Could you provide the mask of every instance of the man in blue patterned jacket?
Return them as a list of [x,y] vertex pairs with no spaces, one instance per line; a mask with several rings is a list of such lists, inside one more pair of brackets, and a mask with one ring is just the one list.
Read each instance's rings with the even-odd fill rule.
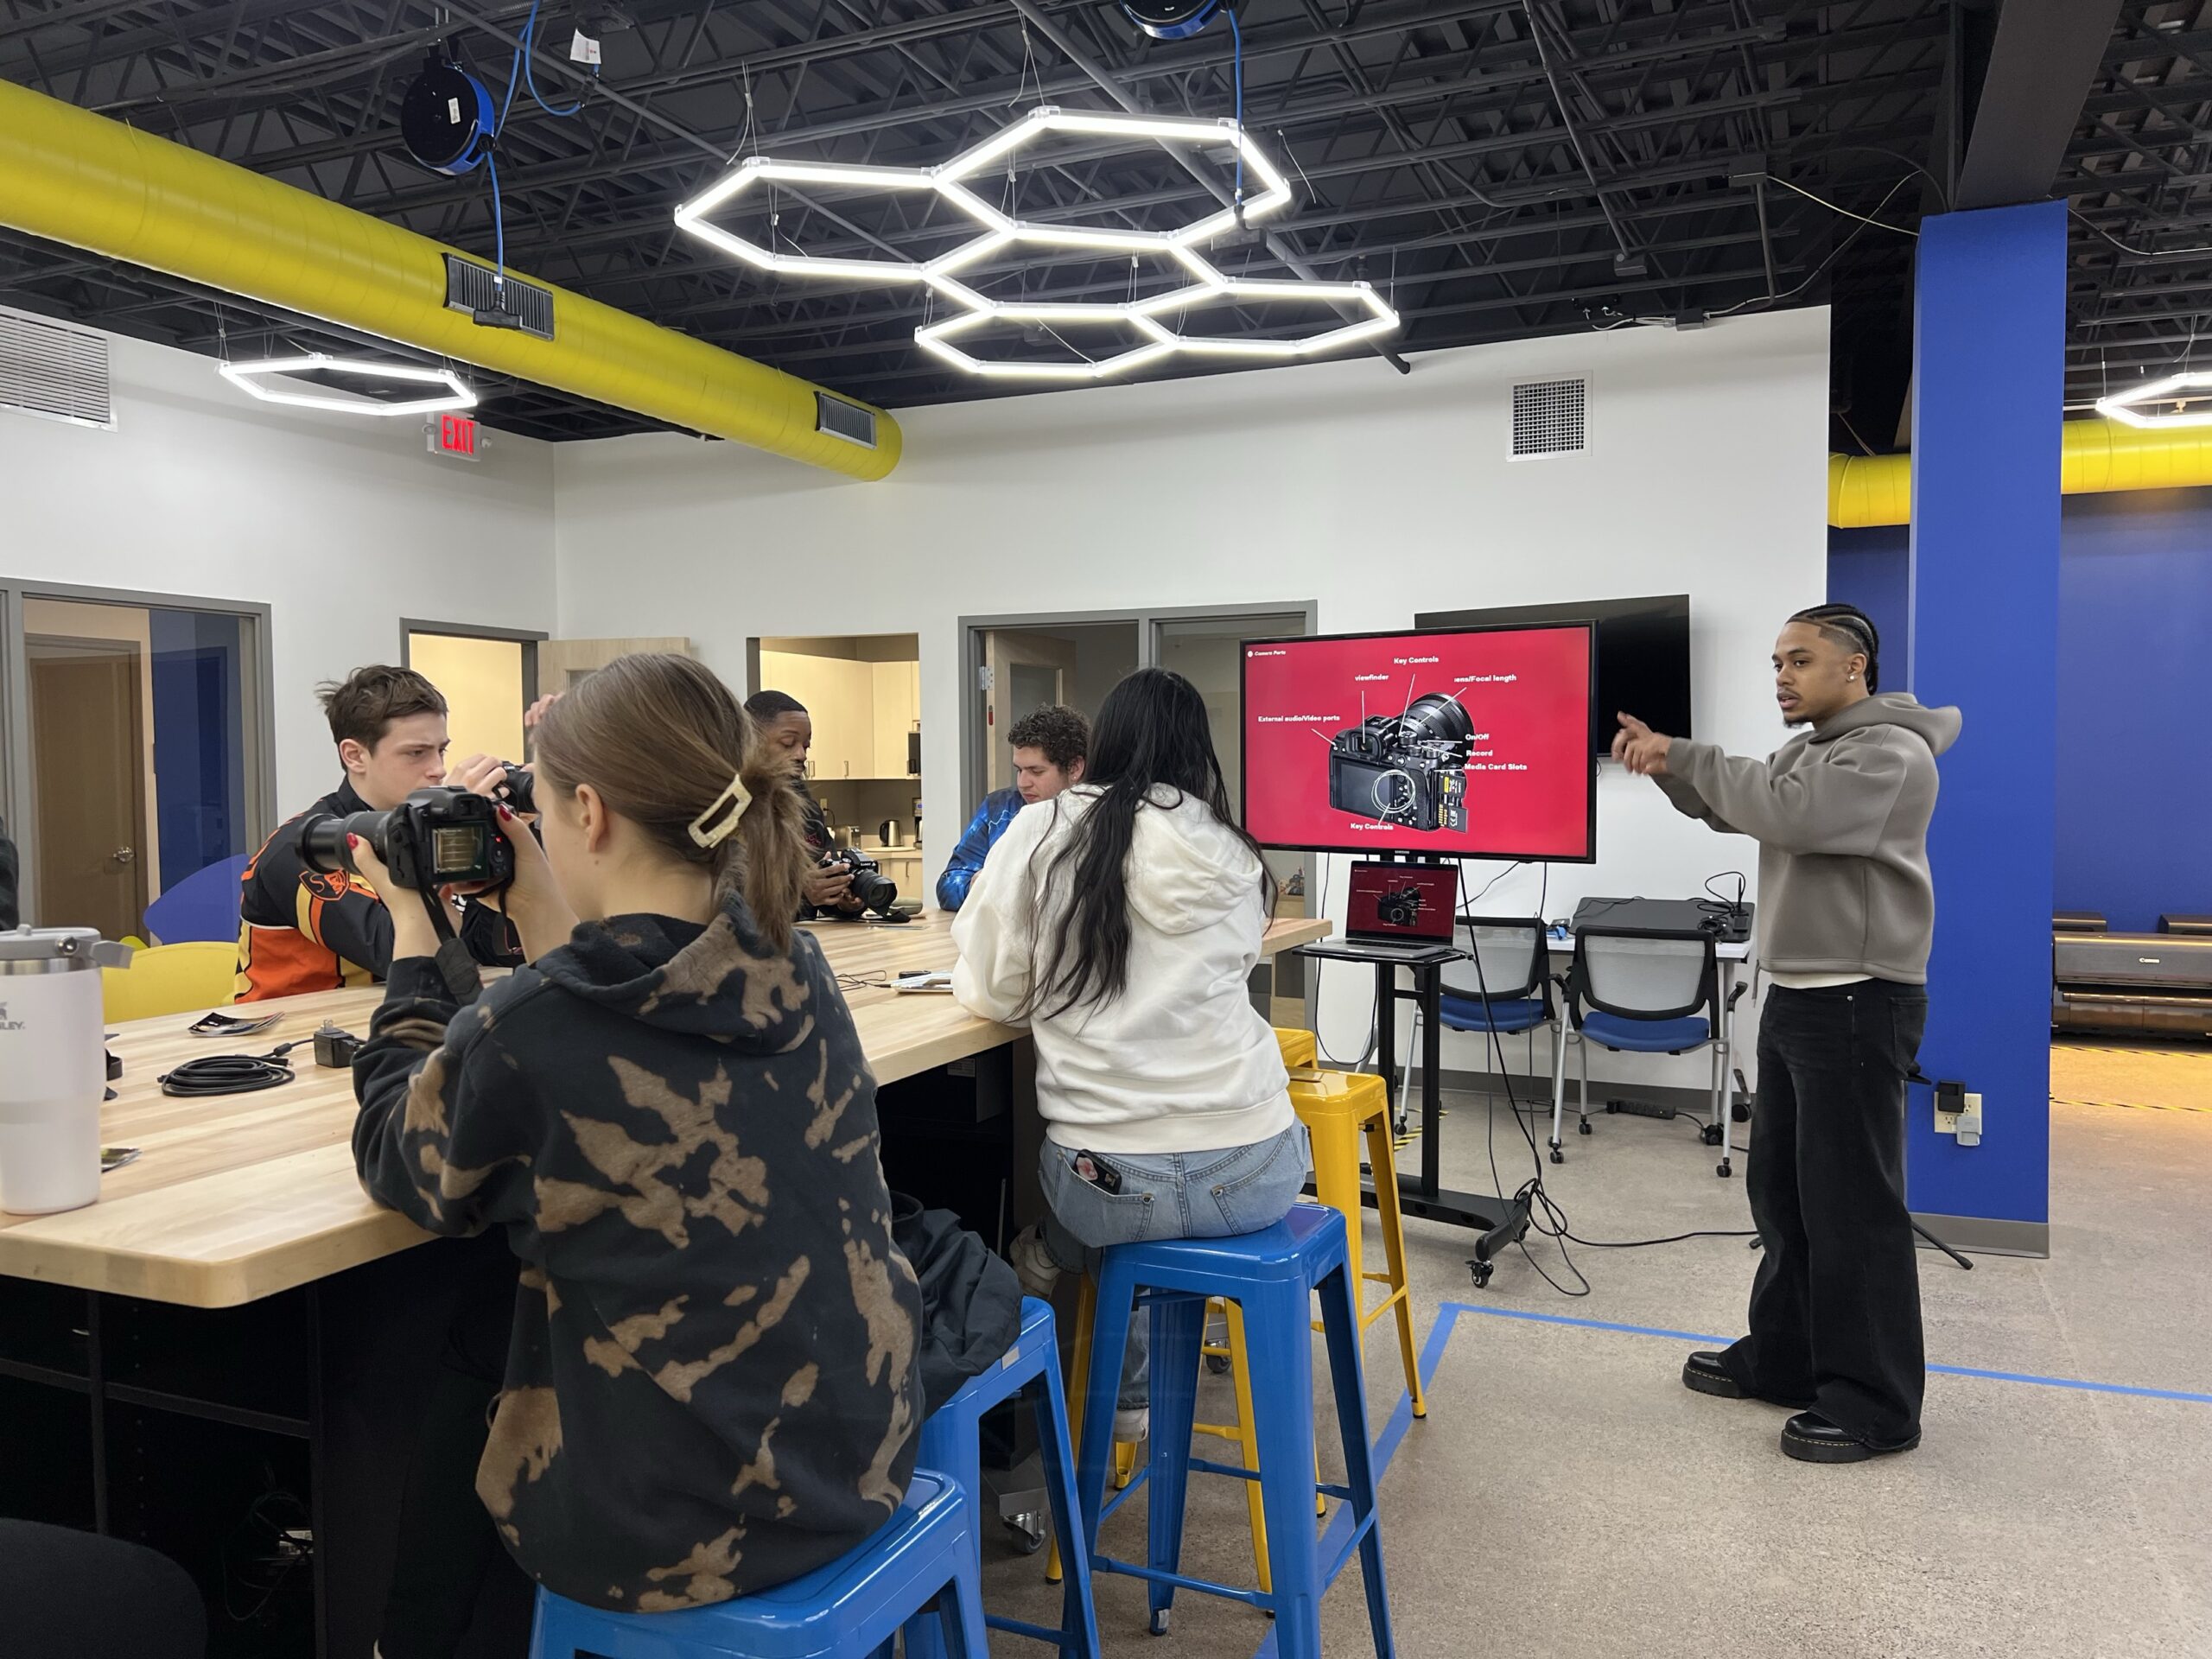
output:
[[1014,786],[994,791],[984,798],[958,842],[935,888],[940,909],[958,911],[989,851],[1023,806],[1052,798],[1083,778],[1090,734],[1089,721],[1080,711],[1061,705],[1046,705],[1015,722],[1008,733],[1016,779]]

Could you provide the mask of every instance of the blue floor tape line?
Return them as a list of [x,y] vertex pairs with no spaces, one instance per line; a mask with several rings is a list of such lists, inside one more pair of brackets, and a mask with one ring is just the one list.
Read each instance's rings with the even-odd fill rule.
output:
[[[1730,1339],[1720,1336],[1446,1300],[1420,1355],[1419,1368],[1425,1390],[1430,1387],[1461,1314],[1598,1330],[1725,1347]],[[1941,1364],[1927,1367],[1933,1373],[2056,1389],[2159,1399],[2212,1405],[2212,1395]],[[1373,1449],[1375,1475],[1378,1487],[1413,1423],[1410,1394],[1402,1393]],[[1336,1503],[1318,1546],[1324,1560],[1342,1554],[1351,1529],[1349,1504]],[[1276,1641],[1272,1624],[1254,1655],[1254,1659],[1279,1659]]]
[[[1929,1364],[1929,1373],[2005,1382],[2054,1389],[2212,1404],[2212,1395],[2202,1393],[1943,1364]],[[1719,1336],[1569,1317],[1516,1309],[1446,1302],[1443,1307],[1487,1317],[1595,1329],[1626,1334],[1725,1346],[1732,1339]]]
[[1938,1364],[1927,1367],[1930,1373],[2007,1382],[2048,1388],[2167,1400],[2212,1405],[2212,1394],[2173,1390],[2141,1386],[2053,1377],[1974,1368]]

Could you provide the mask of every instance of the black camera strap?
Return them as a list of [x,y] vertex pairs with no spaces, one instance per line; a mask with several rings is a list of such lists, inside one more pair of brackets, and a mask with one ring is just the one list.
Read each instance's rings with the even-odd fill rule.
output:
[[455,933],[444,901],[437,893],[425,890],[420,894],[440,941],[433,959],[445,985],[459,1004],[466,1006],[479,999],[482,988],[481,975],[476,963]]

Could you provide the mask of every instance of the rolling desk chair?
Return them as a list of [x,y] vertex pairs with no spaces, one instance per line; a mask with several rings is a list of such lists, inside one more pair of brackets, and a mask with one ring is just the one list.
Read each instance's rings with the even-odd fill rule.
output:
[[[1461,918],[1455,925],[1453,943],[1466,959],[1444,966],[1439,1022],[1446,1029],[1503,1037],[1550,1027],[1554,1052],[1553,1071],[1559,1072],[1562,1027],[1553,998],[1546,923],[1535,918]],[[1417,1011],[1397,1098],[1406,1100],[1413,1054],[1420,1048],[1420,1016]]]
[[[1734,1006],[1747,988],[1740,984],[1722,998],[1714,935],[1703,930],[1671,933],[1586,925],[1576,930],[1576,953],[1567,982],[1567,1015],[1581,1043],[1580,1133],[1589,1134],[1587,1046],[1592,1041],[1613,1052],[1681,1054],[1707,1047],[1712,1052],[1712,1118],[1704,1138],[1722,1149],[1717,1175],[1730,1176],[1726,1089]],[[1564,1161],[1560,1136],[1565,1102],[1563,1043],[1555,1050],[1554,1120],[1550,1145],[1553,1162]]]

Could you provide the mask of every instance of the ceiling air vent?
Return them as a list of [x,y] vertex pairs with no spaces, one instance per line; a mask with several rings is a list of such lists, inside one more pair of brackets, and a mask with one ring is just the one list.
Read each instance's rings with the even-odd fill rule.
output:
[[537,337],[550,340],[555,337],[552,294],[548,288],[508,272],[502,285],[493,270],[451,254],[445,255],[448,289],[446,308],[468,315],[485,326],[513,327]]
[[97,330],[0,307],[0,407],[38,416],[105,429],[113,429],[108,338]]
[[1583,452],[1586,448],[1586,385],[1582,378],[1516,384],[1513,388],[1512,459],[1519,460]]
[[817,430],[870,449],[876,448],[876,418],[874,411],[825,393],[817,391]]

